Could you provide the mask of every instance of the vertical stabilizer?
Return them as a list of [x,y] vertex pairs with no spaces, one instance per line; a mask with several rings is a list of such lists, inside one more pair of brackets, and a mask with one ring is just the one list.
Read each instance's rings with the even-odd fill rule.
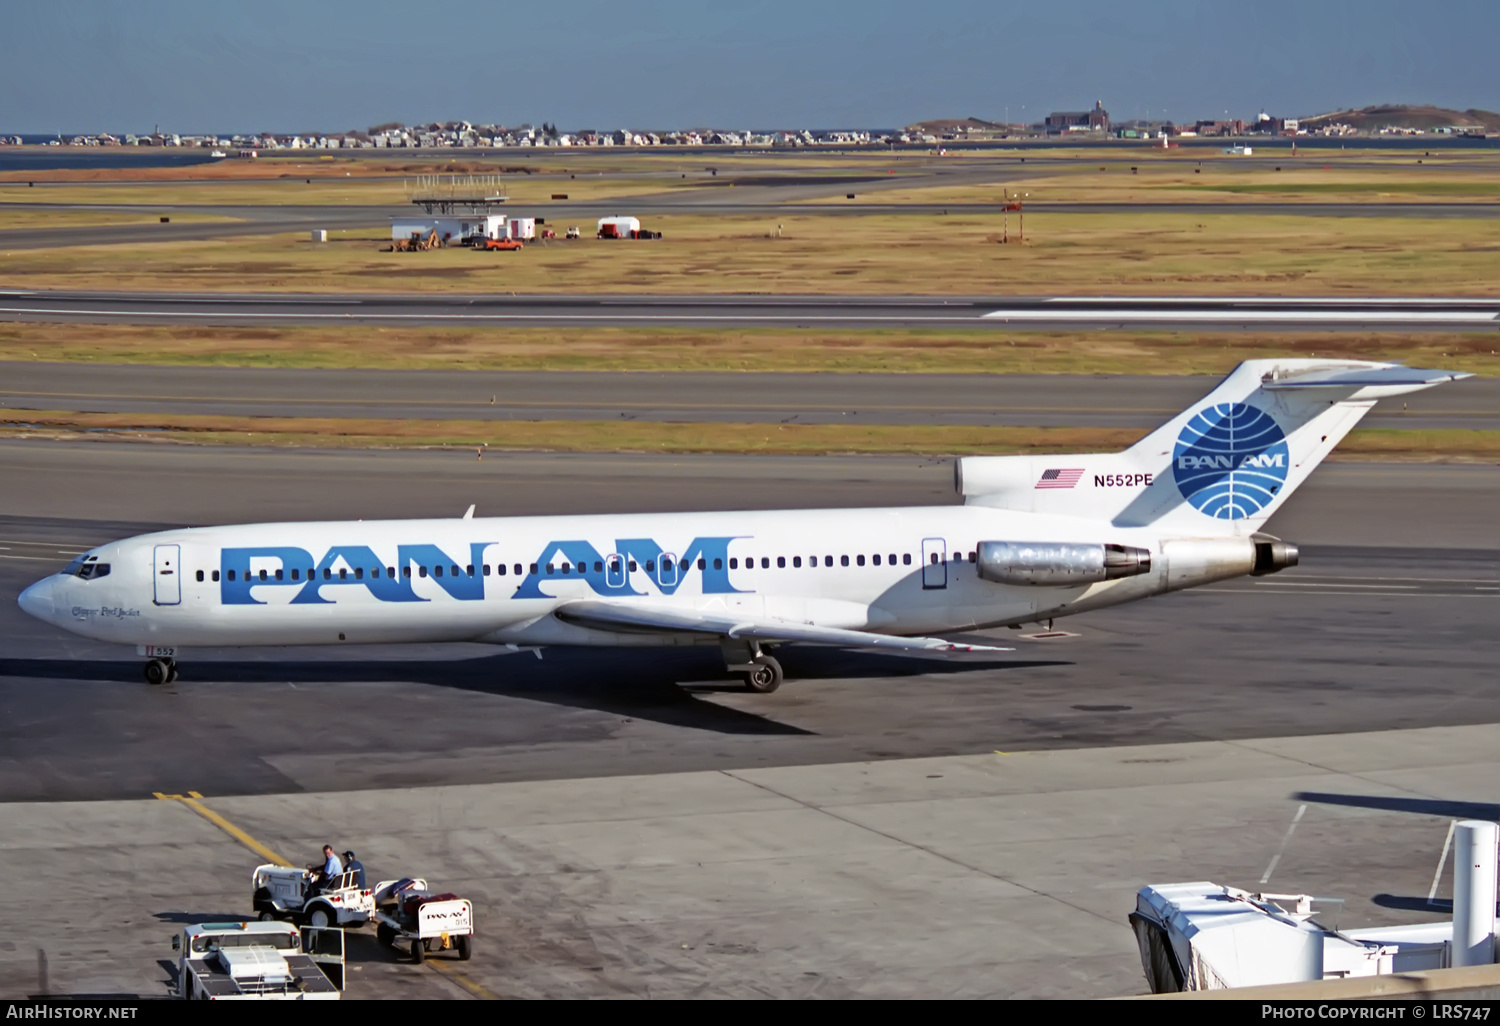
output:
[[971,503],[1106,520],[1122,527],[1161,527],[1188,535],[1247,535],[1255,533],[1380,398],[1407,393],[1470,375],[1373,362],[1306,359],[1273,359],[1242,362],[1207,396],[1121,454],[976,458],[960,460],[960,489]]

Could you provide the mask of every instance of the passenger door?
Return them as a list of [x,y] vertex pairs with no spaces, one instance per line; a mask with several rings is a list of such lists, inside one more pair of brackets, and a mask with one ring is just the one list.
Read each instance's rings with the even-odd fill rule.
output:
[[156,545],[154,551],[154,603],[160,606],[180,605],[181,597],[180,550],[179,545]]
[[944,589],[947,584],[947,556],[945,538],[927,538],[922,540],[922,585],[925,590]]

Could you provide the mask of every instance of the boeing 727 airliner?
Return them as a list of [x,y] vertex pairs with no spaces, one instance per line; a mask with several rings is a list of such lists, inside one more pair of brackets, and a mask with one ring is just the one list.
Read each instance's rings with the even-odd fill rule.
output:
[[1244,362],[1202,400],[1122,453],[961,458],[956,463],[961,506],[820,510],[265,524],[170,530],[99,546],[24,591],[18,602],[28,614],[86,637],[136,646],[152,684],[175,680],[180,652],[189,647],[465,641],[514,646],[719,645],[726,664],[756,692],[775,691],[783,672],[769,648],[796,642],[934,653],[1007,650],[945,639],[942,635],[1042,621],[1230,578],[1272,573],[1297,563],[1297,548],[1261,531],[1266,521],[1377,400],[1467,376],[1376,362],[1288,359]]

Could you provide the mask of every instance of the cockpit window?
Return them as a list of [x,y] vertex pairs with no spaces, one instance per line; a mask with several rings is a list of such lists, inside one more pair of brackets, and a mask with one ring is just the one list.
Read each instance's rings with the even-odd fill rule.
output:
[[109,563],[99,563],[97,555],[87,555],[77,557],[60,572],[65,575],[75,576],[86,580],[104,577],[109,575],[111,567]]

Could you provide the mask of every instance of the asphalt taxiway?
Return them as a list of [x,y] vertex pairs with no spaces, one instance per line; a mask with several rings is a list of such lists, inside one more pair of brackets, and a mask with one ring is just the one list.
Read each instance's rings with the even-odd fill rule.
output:
[[1445,297],[1378,298],[997,296],[653,295],[338,294],[73,292],[0,289],[0,320],[60,321],[144,324],[308,324],[482,326],[487,325],[828,328],[921,327],[925,328],[1035,330],[1078,328],[1120,329],[1483,331],[1500,330],[1500,299]]
[[[1306,547],[1303,565],[1292,572],[1152,600],[1068,622],[1077,638],[1016,642],[1017,652],[999,659],[941,662],[812,648],[786,651],[789,685],[772,697],[742,695],[722,671],[715,652],[549,651],[542,660],[474,646],[206,651],[185,657],[183,679],[167,689],[147,688],[134,655],[29,622],[12,601],[20,589],[88,545],[165,524],[317,518],[457,515],[473,501],[481,514],[954,502],[949,464],[924,460],[514,456],[478,462],[456,454],[211,451],[175,445],[0,444],[9,515],[0,524],[0,706],[6,711],[0,801],[125,798],[162,789],[238,794],[492,781],[933,756],[1003,748],[1053,748],[1500,721],[1500,695],[1487,686],[1500,642],[1491,629],[1500,594],[1500,569],[1488,512],[1500,492],[1500,470],[1490,467],[1350,465],[1324,467],[1270,526]],[[340,709],[337,730],[318,712]]]
[[[508,420],[598,420],[828,424],[941,424],[979,426],[1155,427],[1211,390],[1216,379],[1206,376],[759,373],[517,372],[470,370],[327,370],[29,362],[0,362],[0,410],[20,410],[334,418]],[[1363,422],[1366,426],[1412,429],[1500,429],[1500,380],[1473,378],[1413,395],[1404,403],[1379,403]]]

